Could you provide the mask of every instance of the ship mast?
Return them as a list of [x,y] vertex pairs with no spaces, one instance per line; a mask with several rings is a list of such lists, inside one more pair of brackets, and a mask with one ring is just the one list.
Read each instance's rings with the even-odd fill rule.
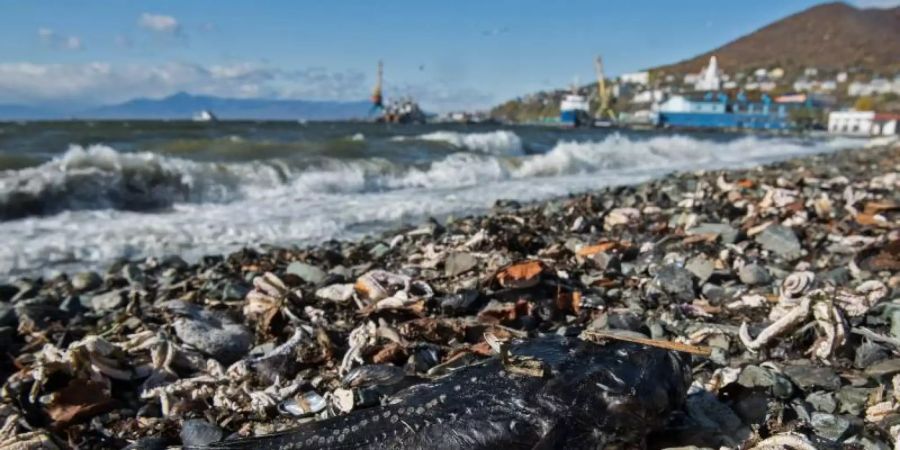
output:
[[378,109],[383,108],[382,82],[383,80],[383,64],[380,59],[378,63],[377,73],[376,84],[373,90],[372,98],[371,98],[373,105],[373,109],[378,108]]

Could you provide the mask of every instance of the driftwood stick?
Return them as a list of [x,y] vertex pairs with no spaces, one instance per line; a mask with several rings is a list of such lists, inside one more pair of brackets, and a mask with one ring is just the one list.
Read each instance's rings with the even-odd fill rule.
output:
[[583,334],[592,337],[630,342],[680,352],[688,353],[705,357],[709,357],[712,352],[711,348],[703,346],[696,346],[677,342],[639,337],[625,334],[608,331],[584,331]]

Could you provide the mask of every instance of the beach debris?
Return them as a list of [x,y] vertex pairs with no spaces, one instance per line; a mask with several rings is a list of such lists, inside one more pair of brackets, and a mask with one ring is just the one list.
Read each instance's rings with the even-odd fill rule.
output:
[[[467,398],[513,408],[519,384],[559,386],[558,394],[580,393],[560,415],[590,396],[583,386],[596,386],[634,411],[630,377],[602,375],[572,391],[566,386],[573,369],[591,366],[590,356],[562,369],[552,354],[528,349],[528,343],[553,340],[605,350],[627,349],[625,359],[664,354],[668,372],[653,372],[653,386],[685,401],[660,406],[659,434],[670,447],[774,449],[891,448],[900,436],[900,275],[900,170],[900,146],[816,155],[748,170],[678,173],[637,185],[610,187],[535,204],[500,201],[486,214],[426,223],[351,241],[331,241],[303,248],[266,246],[188,261],[173,256],[120,262],[104,271],[3,282],[0,292],[0,449],[224,447],[228,439],[258,436],[290,436],[296,426],[318,429],[340,420],[358,429],[344,436],[382,439],[366,430],[397,426],[397,437],[418,434],[428,423],[455,434],[471,431],[458,425]],[[288,444],[300,448],[326,448],[342,435],[313,434]],[[603,436],[640,443],[620,428]],[[520,430],[525,421],[503,421],[496,430]],[[378,424],[355,419],[387,411]],[[514,386],[496,394],[488,386]],[[474,415],[487,408],[469,406]]]

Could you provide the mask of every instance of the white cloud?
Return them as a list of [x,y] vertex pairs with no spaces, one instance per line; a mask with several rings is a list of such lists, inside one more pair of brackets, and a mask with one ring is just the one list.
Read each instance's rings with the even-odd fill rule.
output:
[[[240,98],[274,98],[320,100],[365,100],[371,92],[371,82],[364,73],[356,70],[334,71],[319,67],[291,70],[286,70],[251,62],[209,65],[174,62],[151,64],[113,64],[102,62],[63,64],[0,63],[0,103],[28,104],[32,105],[64,103],[68,106],[79,107],[115,103],[141,97],[159,98],[183,91],[190,93]],[[386,84],[385,93],[388,100],[409,96],[419,101],[426,110],[437,112],[485,107],[495,99],[490,95],[475,89],[455,86],[444,81],[425,84]]]
[[162,33],[174,34],[180,32],[180,24],[174,17],[160,14],[142,13],[138,20],[138,25],[142,28],[152,31]]
[[335,72],[318,69],[288,71],[250,63],[204,65],[175,62],[156,64],[128,64],[116,65],[99,62],[80,64],[0,63],[0,103],[46,104],[63,102],[83,106],[120,102],[138,97],[162,97],[181,91],[199,94],[233,97],[293,98],[331,100],[360,100],[366,98],[370,87],[363,74],[355,71]]
[[856,5],[862,8],[877,8],[884,9],[896,7],[900,6],[900,0],[855,0]]
[[61,35],[49,28],[42,27],[37,30],[38,36],[42,43],[54,49],[69,50],[80,50],[82,47],[82,40],[77,36],[67,36]]

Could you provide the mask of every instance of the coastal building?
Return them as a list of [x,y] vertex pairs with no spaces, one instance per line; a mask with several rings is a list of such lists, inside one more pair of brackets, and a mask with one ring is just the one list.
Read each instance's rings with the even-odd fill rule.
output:
[[828,117],[828,130],[830,133],[856,136],[889,136],[898,134],[898,121],[900,121],[900,115],[894,114],[877,113],[873,111],[832,111]]
[[719,77],[719,71],[716,56],[711,56],[708,64],[701,73],[695,84],[695,89],[698,91],[716,91],[720,89],[721,81]]
[[896,83],[897,90],[895,90],[895,83],[893,83],[889,80],[881,78],[877,78],[867,82],[862,82],[854,81],[849,84],[847,94],[850,96],[866,96],[876,94],[886,94],[892,92],[900,93],[900,83]]
[[847,72],[839,72],[836,76],[836,81],[839,83],[844,83],[848,80],[848,76]]
[[645,85],[649,84],[649,77],[650,75],[648,71],[643,71],[641,72],[637,72],[622,74],[620,77],[620,81],[623,83],[627,83],[641,85]]
[[664,91],[657,89],[647,90],[637,93],[632,99],[632,103],[641,104],[653,103],[657,103],[662,101],[664,97]]

